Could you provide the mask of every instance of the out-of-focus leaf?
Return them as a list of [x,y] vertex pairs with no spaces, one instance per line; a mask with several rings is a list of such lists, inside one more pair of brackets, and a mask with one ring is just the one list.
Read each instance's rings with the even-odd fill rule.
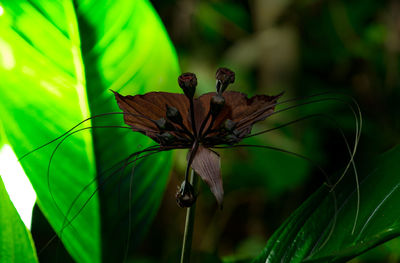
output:
[[[148,1],[130,1],[118,0],[111,3],[107,1],[78,1],[77,10],[77,18],[80,31],[87,84],[87,91],[89,104],[92,116],[106,112],[121,112],[110,89],[125,95],[130,94],[143,94],[150,91],[161,91],[180,92],[176,80],[179,73],[179,67],[175,52],[158,17]],[[118,257],[122,258],[127,248],[126,241],[130,240],[132,249],[138,244],[150,225],[159,205],[166,186],[171,161],[169,153],[160,153],[153,157],[137,164],[132,181],[130,176],[120,177],[104,187],[100,194],[102,216],[103,250],[105,260],[116,261]],[[130,154],[154,143],[146,137],[126,129],[95,129],[93,132],[97,171],[102,181],[110,174],[104,171]],[[93,125],[97,126],[106,125],[124,125],[122,114],[92,120]],[[127,231],[132,228],[132,234],[129,239]],[[131,170],[126,169],[129,175]],[[131,202],[127,199],[131,196]]]
[[250,237],[248,238],[243,240],[235,250],[235,254],[227,256],[222,258],[223,263],[250,263],[254,257],[254,256],[258,255],[260,250],[264,247],[265,241],[263,238],[255,237]]
[[321,188],[287,219],[270,239],[262,253],[254,262],[342,262],[358,255],[375,246],[400,235],[400,214],[397,208],[400,201],[400,165],[398,161],[400,157],[400,147],[398,146],[380,157],[371,172],[360,181],[361,201],[360,212],[354,234],[351,233],[355,216],[357,195],[355,189],[355,184],[353,180],[345,180],[339,184],[335,191],[338,205],[335,226],[331,235],[329,233],[335,220],[335,211],[332,196],[326,188]]
[[350,263],[363,262],[396,262],[400,261],[400,237],[397,237],[364,253],[357,257],[348,262]]
[[224,262],[222,263],[249,263],[253,260],[249,259],[241,259],[237,260],[233,259],[227,259],[222,261]]
[[[4,13],[0,18],[0,35],[1,51],[3,60],[0,69],[2,95],[0,99],[1,118],[6,136],[18,157],[56,137],[89,115],[89,111],[86,100],[84,74],[80,57],[80,42],[72,1],[48,2],[38,1],[33,3],[18,1],[2,2]],[[94,157],[92,147],[92,139],[89,133],[78,133],[66,142],[56,156],[51,171],[50,182],[58,208],[50,195],[46,173],[50,155],[52,149],[48,148],[37,152],[24,159],[21,163],[37,194],[40,207],[55,230],[59,232],[62,227],[65,213],[70,205],[72,200],[95,176]],[[99,262],[100,258],[100,224],[98,199],[95,195],[77,219],[73,221],[73,228],[68,228],[63,231],[63,239],[66,247],[77,260]],[[92,184],[87,191],[94,191],[97,185]],[[90,192],[82,197],[88,200]]]
[[35,247],[29,231],[24,224],[19,216],[10,199],[4,186],[2,179],[0,178],[0,262],[18,263],[19,262],[38,262]]
[[[144,93],[151,90],[173,91],[179,70],[175,53],[163,27],[148,1],[52,1],[18,1],[2,2],[4,13],[0,18],[0,74],[2,95],[0,101],[1,120],[8,140],[19,157],[63,133],[82,120],[96,114],[119,111],[110,89],[126,94]],[[110,191],[100,191],[101,214],[99,204],[99,195],[93,194],[98,188],[97,183],[88,184],[100,175],[102,183],[108,174],[105,170],[135,151],[150,144],[149,140],[126,129],[115,131],[111,129],[94,129],[77,133],[67,139],[58,150],[53,159],[49,181],[46,175],[50,156],[55,145],[39,150],[22,160],[22,164],[37,193],[39,206],[54,229],[59,232],[65,224],[65,215],[70,208],[69,219],[76,217],[70,226],[63,230],[61,239],[73,258],[79,262],[100,262],[101,255],[111,258],[114,247],[107,247],[111,241],[121,250],[127,246],[118,244],[120,231],[115,230],[123,219],[109,213],[119,209],[116,199],[109,198]],[[137,244],[151,222],[158,208],[165,187],[169,169],[170,154],[161,154],[150,162],[138,163],[133,183],[131,217],[132,240]],[[123,125],[122,115],[94,119],[85,126],[114,125]],[[83,189],[85,190],[72,208],[71,204]],[[120,203],[129,204],[122,193]],[[119,191],[115,189],[112,196],[118,196]],[[49,184],[54,196],[54,201],[49,190]],[[127,237],[127,227],[123,235]],[[113,251],[120,256],[120,251]],[[100,214],[102,223],[100,227]]]
[[[267,149],[262,149],[258,148],[252,149],[243,149],[236,149],[236,152],[239,156],[236,161],[226,165],[225,185],[229,188],[242,188],[243,184],[250,185],[254,188],[262,187],[267,190],[268,195],[272,197],[279,197],[285,191],[296,188],[301,181],[306,177],[310,167],[309,163],[297,157]],[[266,139],[276,144],[283,141],[287,144],[292,144],[288,147],[299,148],[295,141],[288,139],[284,136],[268,135],[272,138]],[[259,138],[248,138],[245,143],[256,145],[262,145],[263,141]],[[276,176],[278,173],[285,176]],[[250,174],[253,176],[245,176]]]

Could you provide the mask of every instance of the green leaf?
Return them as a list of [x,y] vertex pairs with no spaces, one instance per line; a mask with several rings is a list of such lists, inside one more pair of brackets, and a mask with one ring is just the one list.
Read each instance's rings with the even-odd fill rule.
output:
[[6,262],[10,263],[15,262],[38,262],[35,247],[29,231],[24,224],[19,216],[8,195],[3,183],[1,176],[0,177],[0,262]]
[[[18,157],[60,135],[87,117],[103,113],[120,111],[109,89],[125,94],[137,94],[152,91],[177,91],[176,79],[179,69],[175,52],[159,19],[148,1],[70,1],[37,1],[8,1],[3,3],[4,13],[0,18],[0,77],[2,81],[0,102],[1,122],[8,140]],[[127,244],[121,245],[127,238],[127,230],[124,218],[130,218],[131,241],[137,245],[151,223],[159,206],[167,181],[170,165],[170,153],[161,153],[154,158],[139,163],[134,175],[130,214],[128,206],[129,183],[118,189],[119,181],[131,180],[127,177],[114,178],[114,184],[98,185],[92,181],[96,178],[103,182],[110,173],[104,171],[134,152],[151,144],[150,140],[127,129],[102,129],[98,128],[75,133],[63,142],[54,156],[50,171],[50,178],[46,176],[48,163],[55,144],[35,152],[23,159],[21,163],[37,194],[39,206],[57,233],[63,229],[61,239],[73,258],[79,262],[100,262],[101,257],[108,258],[123,254],[113,248],[125,250]],[[123,125],[122,115],[110,115],[93,119],[80,127],[107,125]],[[67,210],[69,220],[73,219],[71,225],[65,228]],[[117,217],[118,211],[125,217]],[[78,200],[71,206],[78,195]]]
[[[400,165],[398,161],[400,157],[400,145],[383,155],[377,160],[374,169],[360,181],[361,201],[359,215],[354,234],[352,232],[356,209],[357,195],[355,189],[354,178],[349,177],[337,186],[336,192],[338,208],[335,221],[335,212],[332,195],[327,191],[326,187],[322,187],[288,218],[269,240],[261,255],[252,262],[344,262],[380,244],[400,235],[400,215],[397,207],[400,202]],[[336,223],[330,236],[333,222]]]

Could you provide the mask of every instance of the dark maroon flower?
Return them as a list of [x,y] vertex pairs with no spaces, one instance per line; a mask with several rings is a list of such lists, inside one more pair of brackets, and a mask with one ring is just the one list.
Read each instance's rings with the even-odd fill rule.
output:
[[178,83],[184,92],[185,95],[189,98],[193,98],[193,97],[195,93],[195,89],[197,85],[197,79],[195,74],[191,73],[184,73],[178,77]]
[[[220,155],[209,148],[216,146],[226,144],[232,145],[238,143],[251,132],[253,124],[263,120],[274,112],[275,105],[282,93],[275,96],[259,95],[249,98],[245,94],[234,91],[225,91],[228,85],[234,82],[235,76],[229,69],[221,68],[217,70],[217,92],[206,93],[197,98],[193,98],[197,82],[196,76],[192,73],[185,73],[178,77],[179,86],[183,89],[184,94],[161,92],[152,92],[142,95],[124,96],[114,92],[117,101],[120,108],[124,113],[124,122],[134,130],[143,133],[165,148],[185,148],[190,149],[188,156],[188,164],[209,186],[219,205],[222,205],[223,197],[223,188],[220,167]],[[194,194],[190,193],[189,184],[186,179],[177,195],[178,203],[183,206],[190,206],[195,200]]]
[[222,94],[228,86],[230,84],[234,83],[235,79],[235,73],[232,71],[226,68],[219,68],[216,73],[216,81],[217,79],[216,89],[218,94]]

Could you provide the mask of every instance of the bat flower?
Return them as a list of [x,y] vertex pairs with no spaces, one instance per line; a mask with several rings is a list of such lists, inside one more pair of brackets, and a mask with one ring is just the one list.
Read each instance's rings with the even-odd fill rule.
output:
[[186,173],[186,178],[177,194],[178,206],[185,207],[191,206],[196,200],[193,188],[187,180],[190,167],[195,171],[210,188],[220,206],[223,201],[223,188],[220,165],[220,155],[212,150],[213,146],[226,144],[231,145],[239,143],[243,138],[251,132],[253,124],[263,120],[274,112],[275,104],[282,93],[276,96],[258,95],[248,98],[246,94],[234,91],[225,91],[229,85],[235,81],[235,73],[225,68],[219,68],[216,73],[216,91],[204,94],[197,98],[193,98],[198,81],[194,73],[185,73],[179,76],[178,82],[184,93],[182,94],[163,92],[151,92],[143,95],[127,96],[114,92],[118,104],[124,115],[124,122],[136,131],[144,134],[159,144],[162,149],[189,149]]

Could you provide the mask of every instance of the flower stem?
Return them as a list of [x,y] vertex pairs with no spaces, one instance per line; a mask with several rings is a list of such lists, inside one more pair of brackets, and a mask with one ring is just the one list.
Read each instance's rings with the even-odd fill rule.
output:
[[[195,203],[190,207],[188,207],[186,213],[186,217],[184,233],[182,248],[181,259],[180,263],[189,263],[190,261],[191,249],[193,234],[194,226],[195,212],[195,208],[196,204]],[[198,178],[194,171],[192,169],[191,174],[190,182],[194,189],[198,188],[197,187],[197,184]]]
[[189,99],[190,106],[191,120],[192,128],[195,139],[197,139],[198,135],[197,133],[196,124],[194,108],[194,102],[192,97],[191,99]]

